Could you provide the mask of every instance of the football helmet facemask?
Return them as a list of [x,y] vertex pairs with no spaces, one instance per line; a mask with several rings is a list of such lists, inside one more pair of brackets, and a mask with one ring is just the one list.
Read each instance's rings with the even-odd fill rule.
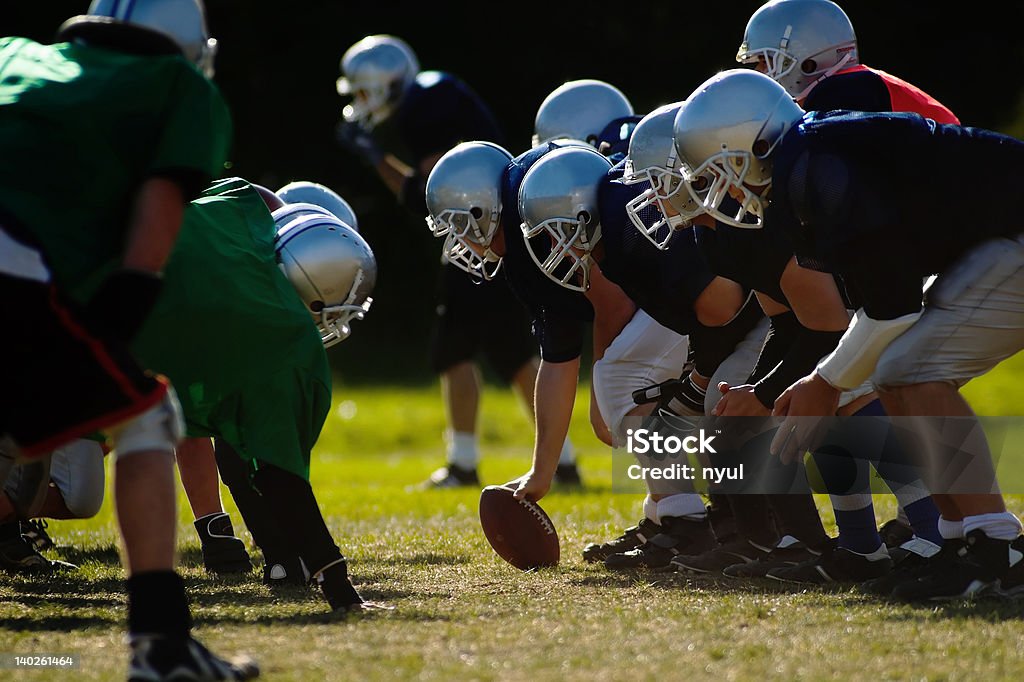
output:
[[545,275],[563,287],[584,293],[590,286],[590,269],[593,263],[592,251],[601,238],[600,219],[598,211],[598,185],[613,164],[606,157],[589,147],[569,146],[549,152],[531,166],[523,178],[518,197],[518,207],[523,221],[520,227],[530,256]]

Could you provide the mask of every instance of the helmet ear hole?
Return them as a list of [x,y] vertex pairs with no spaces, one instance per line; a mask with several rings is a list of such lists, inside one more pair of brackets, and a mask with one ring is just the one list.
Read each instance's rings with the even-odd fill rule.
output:
[[309,307],[312,312],[317,313],[321,312],[325,307],[325,303],[321,300],[317,300],[312,302],[311,302]]
[[483,217],[483,210],[477,206],[471,207],[469,212],[474,219],[479,220]]
[[584,224],[590,224],[592,217],[589,211],[584,210],[579,212],[577,216],[578,220]]
[[801,65],[801,69],[804,74],[810,74],[816,72],[818,68],[816,61],[813,59],[805,59]]
[[770,147],[770,143],[766,140],[762,138],[755,141],[752,148],[753,155],[758,158],[763,158],[768,154]]
[[705,176],[701,175],[694,178],[690,183],[691,187],[697,191],[703,191],[708,188],[709,182]]

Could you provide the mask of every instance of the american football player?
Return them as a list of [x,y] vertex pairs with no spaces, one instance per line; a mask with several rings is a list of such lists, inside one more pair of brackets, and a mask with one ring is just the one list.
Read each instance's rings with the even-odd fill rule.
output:
[[[833,352],[780,396],[773,411],[786,417],[772,450],[788,458],[807,444],[798,417],[831,414],[841,392],[871,379],[889,416],[953,417],[968,423],[976,418],[957,388],[1016,352],[1024,342],[1013,280],[1021,272],[1015,208],[993,199],[972,206],[972,230],[964,230],[948,203],[960,190],[958,180],[921,172],[947,164],[998,169],[989,178],[990,197],[1013,196],[1024,147],[1018,140],[988,131],[940,123],[915,113],[804,112],[778,83],[758,73],[734,69],[715,76],[695,91],[677,124],[676,144],[689,176],[720,188],[702,199],[705,210],[722,219],[721,203],[728,194],[759,213],[754,223],[766,231],[784,233],[804,267],[840,274],[861,305]],[[1006,510],[1001,495],[936,489],[948,457],[929,451],[936,443],[924,434],[917,441],[932,465],[927,471],[940,518],[943,549],[889,585],[893,597],[912,600],[962,597],[987,589],[1015,592],[1021,584],[1020,521]],[[992,481],[985,493],[998,492],[983,433],[977,429],[956,455],[970,459],[970,470]],[[922,298],[922,280],[938,274]],[[801,292],[790,297],[795,306],[804,298]]]
[[[471,88],[455,75],[441,71],[421,71],[415,51],[403,40],[391,35],[369,35],[347,48],[340,62],[341,76],[337,82],[338,93],[349,98],[337,136],[342,146],[366,162],[391,192],[417,219],[425,214],[424,185],[432,167],[444,152],[463,140],[488,140],[501,144],[504,136],[491,110]],[[537,347],[530,334],[525,311],[502,278],[473,281],[452,264],[443,264],[439,272],[437,313],[431,338],[430,356],[433,369],[440,375],[447,416],[447,464],[431,474],[426,487],[477,485],[478,441],[476,427],[481,386],[476,357],[482,353],[499,377],[513,388],[530,410],[537,369]],[[580,482],[571,442],[563,442],[559,481],[573,485]]]
[[[215,43],[207,34],[203,6],[198,0],[141,0],[131,3],[94,0],[85,14],[66,21],[56,43],[45,45],[14,36],[0,40],[4,95],[0,104],[0,145],[6,158],[37,159],[62,170],[47,174],[45,192],[24,164],[4,164],[0,174],[0,281],[4,319],[17,321],[5,334],[8,362],[0,429],[16,457],[34,457],[98,430],[112,434],[116,461],[116,505],[127,558],[128,626],[132,658],[129,675],[161,680],[173,668],[193,670],[196,679],[245,679],[259,673],[251,659],[232,664],[215,657],[190,635],[191,622],[183,582],[174,569],[175,498],[172,454],[180,435],[180,413],[171,385],[138,364],[127,347],[160,294],[162,270],[177,236],[185,203],[221,171],[230,139],[230,117],[226,106],[210,80]],[[71,300],[70,291],[92,281],[88,298]],[[55,405],[51,386],[71,387]],[[8,466],[0,465],[5,480]]]

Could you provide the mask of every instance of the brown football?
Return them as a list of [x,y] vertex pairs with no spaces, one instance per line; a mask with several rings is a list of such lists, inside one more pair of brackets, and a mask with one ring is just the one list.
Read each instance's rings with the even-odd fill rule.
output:
[[558,565],[560,554],[559,539],[553,523],[540,506],[533,502],[515,499],[512,488],[491,485],[484,488],[481,493],[479,505],[480,522],[485,536],[496,553],[509,563],[522,570]]

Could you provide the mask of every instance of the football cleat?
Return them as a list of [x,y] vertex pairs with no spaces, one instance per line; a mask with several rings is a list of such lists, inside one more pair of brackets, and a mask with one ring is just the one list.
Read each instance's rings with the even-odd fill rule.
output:
[[556,469],[554,476],[554,481],[563,486],[582,486],[582,480],[577,466],[575,462],[566,464],[559,464]]
[[639,547],[662,531],[661,526],[645,517],[636,525],[628,528],[619,536],[605,543],[590,543],[584,548],[582,553],[585,561],[590,562],[604,561],[609,555],[624,553]]
[[476,468],[464,468],[453,464],[449,464],[431,473],[429,479],[422,484],[422,489],[434,489],[453,488],[467,486],[479,487],[480,483]]
[[917,579],[926,569],[930,562],[947,560],[952,557],[963,544],[963,540],[946,540],[942,548],[926,540],[915,538],[896,548],[889,550],[894,566],[887,575],[863,582],[860,587],[863,591],[880,596],[889,596],[899,584]]
[[310,575],[301,557],[296,556],[289,559],[275,559],[267,558],[263,571],[263,583],[272,588],[282,586],[304,586],[310,583]]
[[200,539],[204,565],[207,571],[214,574],[247,573],[252,570],[252,565],[243,541],[234,535],[230,517],[224,512],[207,515],[196,520],[194,524]]
[[219,658],[192,637],[173,638],[156,635],[131,635],[129,639],[132,655],[128,673],[128,682],[160,682],[164,681],[199,682],[227,680],[248,680],[259,676],[259,668],[255,661],[246,656],[238,657],[229,661]]
[[40,552],[53,548],[55,544],[47,532],[48,524],[45,519],[31,519],[26,521],[21,521],[21,534]]
[[769,571],[765,577],[782,582],[801,584],[859,583],[886,575],[892,570],[892,562],[886,547],[882,543],[876,551],[868,555],[857,553],[841,547],[835,547],[815,558],[796,565],[776,568]]
[[1020,536],[1011,543],[1010,554],[1010,565],[1008,569],[1000,578],[997,588],[997,592],[1000,596],[1014,598],[1024,596],[1024,536]]
[[604,561],[606,568],[613,570],[626,570],[642,568],[654,570],[671,570],[672,560],[685,552],[700,552],[714,545],[714,537],[707,519],[694,520],[681,517],[664,517],[661,524],[661,532],[653,536],[644,544],[626,552],[609,555]]
[[755,577],[764,578],[770,570],[793,566],[805,561],[811,561],[820,557],[822,552],[809,548],[806,544],[790,535],[787,535],[780,539],[767,555],[753,561],[730,565],[722,569],[722,573],[727,576],[748,578]]
[[727,567],[743,563],[751,563],[767,556],[771,548],[762,546],[744,538],[736,536],[733,540],[713,547],[701,553],[696,553],[675,557],[671,562],[674,569],[681,572],[708,573],[720,573]]
[[880,527],[878,532],[887,548],[892,549],[898,547],[911,540],[914,536],[914,531],[911,526],[897,518],[893,518],[886,522]]
[[[903,582],[893,588],[891,596],[902,601],[934,601],[973,598],[995,588],[1001,576],[1007,573],[1011,567],[1011,541],[988,538],[981,529],[970,532],[965,543],[954,543],[951,552],[942,551],[938,556],[944,559],[930,561],[916,579]],[[952,544],[947,539],[946,546]]]

